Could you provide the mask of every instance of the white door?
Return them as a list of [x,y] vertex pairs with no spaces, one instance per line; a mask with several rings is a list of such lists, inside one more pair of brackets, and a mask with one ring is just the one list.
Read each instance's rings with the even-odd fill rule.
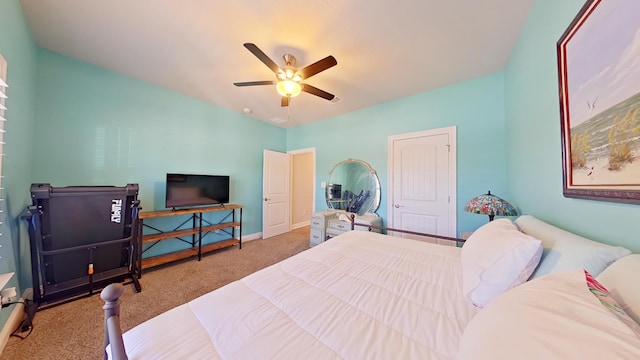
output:
[[[455,127],[432,130],[393,136],[389,137],[389,177],[390,181],[389,192],[389,226],[393,228],[433,234],[451,237],[456,237],[456,214],[455,191],[456,187],[455,158]],[[455,246],[455,242],[443,240],[432,240],[421,238],[425,240]],[[417,238],[417,236],[396,233],[395,235]]]
[[290,155],[273,151],[264,150],[263,159],[263,226],[262,237],[267,238],[290,231]]

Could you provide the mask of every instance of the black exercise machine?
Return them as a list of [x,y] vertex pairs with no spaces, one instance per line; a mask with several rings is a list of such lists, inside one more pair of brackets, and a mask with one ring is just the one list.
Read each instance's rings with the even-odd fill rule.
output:
[[135,268],[136,250],[135,236],[137,232],[139,204],[138,197],[138,184],[128,184],[122,187],[112,186],[82,186],[54,187],[49,184],[32,184],[31,189],[32,202],[23,218],[29,222],[29,228],[34,302],[39,305],[73,299],[83,295],[91,295],[111,282],[124,280],[130,277],[137,291],[141,290],[138,278],[139,270]]

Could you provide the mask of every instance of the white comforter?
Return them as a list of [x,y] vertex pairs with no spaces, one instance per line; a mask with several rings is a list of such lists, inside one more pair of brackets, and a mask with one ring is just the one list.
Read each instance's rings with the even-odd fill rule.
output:
[[478,310],[461,294],[461,280],[460,249],[366,232],[352,231],[341,235],[279,263],[264,269],[167,312],[126,332],[123,339],[130,359],[348,359],[451,359],[455,357],[464,328]]

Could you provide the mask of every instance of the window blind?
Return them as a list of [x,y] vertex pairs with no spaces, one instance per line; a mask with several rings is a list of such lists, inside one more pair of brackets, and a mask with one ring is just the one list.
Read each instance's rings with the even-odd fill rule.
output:
[[[7,63],[4,57],[0,53],[0,201],[5,201],[5,193],[3,185],[3,179],[4,177],[2,172],[4,155],[6,128],[5,130],[7,106],[6,105],[8,84],[7,83]],[[5,207],[2,203],[0,209],[0,214]],[[3,220],[4,216],[0,216],[0,220]]]
[[3,176],[2,171],[4,155],[5,133],[5,127],[7,115],[7,90],[8,86],[7,81],[7,63],[4,57],[0,53],[0,238],[6,230],[9,236],[5,239],[0,240],[0,269],[4,278],[7,282],[15,270],[15,264],[11,259],[13,251],[10,239],[11,238],[7,224],[4,224],[6,216],[4,210],[6,208],[5,193],[3,185]]

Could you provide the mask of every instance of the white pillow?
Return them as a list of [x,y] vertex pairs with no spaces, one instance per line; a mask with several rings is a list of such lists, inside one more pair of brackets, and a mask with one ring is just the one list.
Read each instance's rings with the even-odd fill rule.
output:
[[489,222],[471,234],[463,246],[461,252],[461,258],[463,273],[463,292],[475,306],[483,307],[495,297],[505,291],[526,281],[538,264],[542,253],[542,246],[541,241],[519,231],[509,218],[504,218]]
[[640,272],[640,254],[631,254],[620,259],[613,263],[597,276],[597,280],[610,292],[612,296],[631,318],[640,324],[640,284],[637,277]]
[[605,268],[618,259],[631,253],[628,249],[596,242],[553,226],[530,215],[524,215],[516,219],[515,223],[521,231],[543,241],[544,251],[539,265],[531,277],[536,278],[552,272],[580,269],[585,269],[594,276],[600,274]]
[[462,336],[457,359],[517,359],[521,360],[556,359],[640,359],[640,339],[631,328],[600,302],[596,296],[587,287],[584,270],[579,269],[574,271],[555,273],[532,280],[504,293],[476,315],[468,324]]

